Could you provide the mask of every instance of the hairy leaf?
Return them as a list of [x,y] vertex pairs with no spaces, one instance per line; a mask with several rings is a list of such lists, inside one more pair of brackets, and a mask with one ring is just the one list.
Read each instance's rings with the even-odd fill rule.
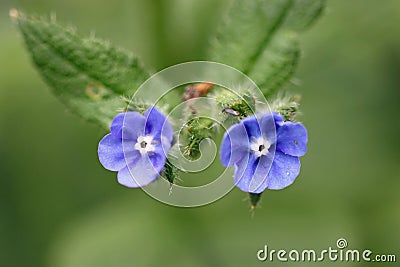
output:
[[267,97],[274,93],[292,76],[300,54],[298,39],[298,33],[310,26],[321,13],[324,6],[325,0],[233,0],[232,4],[215,37],[211,43],[210,55],[212,60],[230,65],[242,71],[254,80]]
[[10,15],[18,26],[35,65],[47,84],[52,88],[55,95],[71,110],[86,119],[94,122],[107,129],[111,120],[125,105],[120,95],[131,95],[149,76],[143,69],[136,58],[121,49],[117,48],[106,42],[93,37],[87,38],[82,38],[72,29],[64,27],[51,20],[27,16],[15,10],[11,10]]

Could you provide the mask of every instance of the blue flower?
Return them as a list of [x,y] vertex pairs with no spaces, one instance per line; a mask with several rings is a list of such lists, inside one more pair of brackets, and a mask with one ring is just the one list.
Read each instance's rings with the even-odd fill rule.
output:
[[284,122],[282,116],[275,113],[271,114],[266,114],[246,117],[241,122],[230,127],[224,136],[221,144],[220,157],[222,164],[227,167],[230,166],[235,166],[234,179],[235,185],[243,191],[251,193],[260,193],[267,189],[279,190],[284,188],[293,183],[300,171],[300,164],[299,157],[306,153],[308,137],[306,128],[300,123],[289,122],[289,121]]
[[151,107],[145,111],[143,116],[137,112],[128,112],[118,114],[113,120],[110,127],[111,133],[107,134],[100,142],[98,148],[98,154],[100,162],[106,169],[118,172],[117,178],[119,183],[127,187],[142,187],[152,182],[158,177],[164,166],[166,161],[166,156],[171,146],[173,138],[173,130],[166,118],[156,107]]

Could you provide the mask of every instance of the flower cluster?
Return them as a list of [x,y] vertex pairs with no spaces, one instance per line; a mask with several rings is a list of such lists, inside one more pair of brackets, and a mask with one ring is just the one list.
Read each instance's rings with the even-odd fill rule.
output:
[[266,189],[271,189],[275,190],[282,189],[293,183],[300,171],[300,164],[299,157],[305,155],[308,137],[305,127],[300,123],[288,122],[284,122],[282,116],[276,113],[270,114],[265,114],[250,116],[229,128],[225,134],[221,145],[220,154],[220,158],[223,165],[227,167],[231,165],[235,167],[234,177],[235,185],[243,191],[256,194],[262,192]]
[[[225,167],[235,166],[234,179],[235,185],[243,191],[258,195],[266,189],[278,190],[286,187],[293,183],[300,171],[300,164],[299,157],[305,155],[308,138],[306,128],[300,123],[285,121],[282,116],[276,113],[267,113],[247,117],[229,128],[223,138],[220,150],[220,160]],[[117,178],[119,183],[128,187],[142,187],[154,181],[161,173],[166,163],[166,156],[172,144],[173,138],[173,130],[166,118],[157,108],[151,107],[142,114],[132,111],[118,114],[111,123],[110,132],[99,142],[98,153],[100,161],[106,169],[118,172]]]

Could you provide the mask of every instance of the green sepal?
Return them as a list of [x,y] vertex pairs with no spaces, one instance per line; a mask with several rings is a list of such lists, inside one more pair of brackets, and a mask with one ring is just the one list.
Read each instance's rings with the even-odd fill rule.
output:
[[207,138],[211,138],[214,134],[215,124],[213,120],[208,118],[200,117],[195,117],[188,122],[183,129],[181,133],[181,140],[184,145],[183,148],[183,155],[191,159],[197,159],[201,155],[200,146],[201,141]]
[[167,159],[162,172],[161,171],[161,176],[165,178],[172,186],[178,178],[179,180],[179,169],[172,164],[167,157]]
[[279,96],[271,103],[271,107],[273,111],[278,113],[283,116],[283,117],[285,121],[289,121],[296,122],[296,117],[300,114],[299,107],[300,95],[286,95],[284,96]]
[[262,193],[257,193],[259,194],[253,193],[249,193],[250,203],[250,207],[252,210],[256,207],[259,202],[261,198]]

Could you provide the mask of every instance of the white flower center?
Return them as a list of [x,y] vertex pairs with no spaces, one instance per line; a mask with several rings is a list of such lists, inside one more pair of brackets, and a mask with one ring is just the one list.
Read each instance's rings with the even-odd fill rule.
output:
[[159,143],[157,141],[153,141],[153,137],[151,136],[140,136],[137,138],[137,142],[134,147],[137,150],[143,155],[150,153],[150,154],[154,152],[157,144]]
[[257,156],[255,157],[260,157],[263,155],[267,155],[269,151],[267,150],[270,148],[271,144],[270,142],[262,137],[257,138],[253,137],[252,136],[251,141],[250,148],[253,153]]

